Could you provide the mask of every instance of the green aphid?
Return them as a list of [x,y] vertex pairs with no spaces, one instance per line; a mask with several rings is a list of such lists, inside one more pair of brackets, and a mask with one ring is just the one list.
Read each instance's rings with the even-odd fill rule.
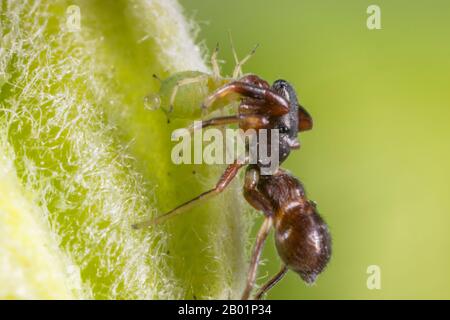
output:
[[236,62],[236,66],[231,77],[221,77],[217,58],[218,48],[217,46],[211,57],[211,62],[213,73],[210,74],[198,71],[184,71],[175,73],[164,80],[159,79],[161,84],[159,92],[151,94],[145,97],[145,107],[150,110],[161,109],[167,114],[168,118],[191,119],[196,119],[201,118],[210,113],[234,102],[236,97],[231,95],[222,99],[218,99],[214,101],[208,102],[207,98],[223,86],[233,81],[238,79],[243,75],[241,68],[244,63],[252,56],[256,49],[256,46],[243,60],[239,61],[233,47],[233,54]]

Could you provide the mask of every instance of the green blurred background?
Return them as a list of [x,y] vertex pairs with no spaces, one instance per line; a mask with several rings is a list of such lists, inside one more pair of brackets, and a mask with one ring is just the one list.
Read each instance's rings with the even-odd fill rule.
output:
[[[450,196],[449,192],[450,164],[450,3],[446,1],[365,1],[233,0],[180,0],[188,15],[201,26],[197,40],[204,40],[207,48],[213,48],[218,41],[221,45],[221,57],[225,62],[223,68],[229,75],[233,66],[228,37],[230,29],[240,58],[257,43],[261,44],[256,54],[244,68],[244,72],[253,72],[270,81],[283,78],[291,82],[297,89],[301,102],[313,116],[315,123],[314,130],[301,135],[302,149],[292,154],[285,165],[304,182],[310,197],[318,202],[318,208],[330,226],[334,242],[332,262],[313,287],[306,287],[292,271],[267,297],[274,299],[293,299],[450,298]],[[271,238],[264,253],[266,264],[260,271],[260,284],[279,269],[279,261]],[[367,7],[372,4],[380,5],[382,30],[370,30],[366,27]],[[381,290],[369,290],[366,286],[368,265],[378,265],[381,269]]]

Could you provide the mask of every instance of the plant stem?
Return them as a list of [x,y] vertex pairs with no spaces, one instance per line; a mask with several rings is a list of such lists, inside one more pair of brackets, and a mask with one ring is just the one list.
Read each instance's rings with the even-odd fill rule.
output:
[[[190,36],[190,29],[177,2],[170,0],[128,0],[30,1],[11,1],[2,2],[0,33],[2,37],[0,56],[0,135],[4,142],[0,145],[6,163],[12,164],[7,174],[19,183],[12,192],[31,208],[3,209],[9,205],[9,198],[1,198],[0,221],[6,220],[19,209],[23,218],[11,222],[25,230],[38,229],[47,234],[27,243],[36,249],[59,248],[48,252],[56,268],[35,268],[36,275],[40,272],[59,281],[60,290],[52,294],[28,288],[27,294],[0,291],[0,297],[66,298],[71,297],[112,299],[225,298],[239,298],[245,277],[248,221],[242,213],[238,183],[234,183],[225,194],[163,225],[142,231],[134,231],[130,225],[146,217],[158,215],[213,186],[223,170],[222,166],[190,165],[175,166],[171,161],[171,131],[188,124],[182,121],[167,123],[163,112],[145,110],[143,103],[144,96],[157,90],[158,83],[151,75],[163,77],[180,70],[207,70],[197,47]],[[30,267],[16,259],[20,252],[17,246],[6,259],[21,271]],[[75,31],[71,29],[73,11],[67,8],[74,3],[80,10],[80,29]],[[39,229],[34,221],[45,221]],[[24,278],[27,286],[34,285]]]

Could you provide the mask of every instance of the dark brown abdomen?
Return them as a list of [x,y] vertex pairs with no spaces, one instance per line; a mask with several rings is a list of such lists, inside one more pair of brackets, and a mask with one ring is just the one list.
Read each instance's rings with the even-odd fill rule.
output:
[[308,201],[301,205],[289,207],[284,210],[280,209],[276,214],[274,222],[276,224],[275,229],[275,241],[278,252],[281,258],[288,267],[299,274],[306,283],[311,284],[315,281],[316,277],[321,273],[329,261],[331,254],[331,238],[326,224],[317,212],[315,206]]

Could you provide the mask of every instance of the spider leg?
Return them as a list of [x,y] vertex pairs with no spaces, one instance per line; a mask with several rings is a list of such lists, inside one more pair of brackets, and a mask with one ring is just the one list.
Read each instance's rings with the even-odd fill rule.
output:
[[276,275],[275,275],[267,282],[260,288],[255,296],[255,300],[260,300],[265,293],[266,293],[284,277],[288,270],[287,266],[283,264],[282,267]]
[[250,98],[260,100],[267,105],[269,105],[272,110],[278,114],[285,114],[289,112],[289,103],[286,99],[274,92],[269,88],[265,88],[241,81],[233,81],[221,87],[205,99],[201,109],[205,110],[207,109],[214,110],[223,107],[242,98]]
[[237,115],[232,115],[234,116],[229,116],[217,117],[202,121],[197,121],[188,127],[189,132],[191,133],[194,131],[202,129],[208,127],[217,126],[221,126],[229,124],[231,124],[239,122],[239,116]]
[[257,130],[263,128],[268,125],[269,120],[265,115],[251,114],[242,114],[238,115],[233,115],[229,116],[217,117],[209,119],[202,121],[196,121],[189,126],[186,131],[176,132],[172,135],[173,139],[177,139],[179,136],[190,135],[194,132],[208,127],[222,126],[235,123],[239,123],[244,130],[250,128]]
[[281,116],[286,114],[286,108],[281,108],[277,105],[273,105],[264,100],[260,99],[254,99],[248,98],[238,106],[239,114],[248,114],[270,116]]
[[266,198],[257,188],[258,180],[259,182],[260,173],[259,169],[254,167],[249,166],[245,173],[244,190],[243,194],[248,203],[254,208],[259,211],[263,211],[266,216],[271,216],[274,214],[272,205],[269,199]]
[[242,295],[241,300],[248,300],[254,285],[258,266],[263,246],[271,228],[272,224],[272,217],[267,215],[258,233],[255,245],[253,251],[247,278],[246,286]]
[[265,216],[265,219],[258,233],[252,255],[247,278],[246,286],[242,295],[242,299],[245,300],[249,299],[252,290],[255,282],[257,270],[263,246],[272,226],[273,207],[271,203],[263,194],[259,192],[257,188],[259,177],[259,170],[254,167],[249,167],[246,172],[244,187],[244,196],[249,203],[255,208],[264,212]]
[[182,136],[187,136],[192,135],[195,131],[200,130],[207,127],[221,126],[229,124],[231,124],[239,122],[239,116],[235,115],[233,116],[229,116],[217,117],[202,121],[196,121],[186,128],[188,130],[176,131],[172,134],[172,139],[177,139]]
[[227,167],[219,180],[214,188],[201,194],[198,196],[182,204],[162,215],[155,218],[143,221],[132,225],[133,229],[139,229],[164,222],[167,219],[182,213],[196,204],[200,201],[210,198],[220,193],[227,187],[237,174],[240,168],[245,165],[235,162]]

